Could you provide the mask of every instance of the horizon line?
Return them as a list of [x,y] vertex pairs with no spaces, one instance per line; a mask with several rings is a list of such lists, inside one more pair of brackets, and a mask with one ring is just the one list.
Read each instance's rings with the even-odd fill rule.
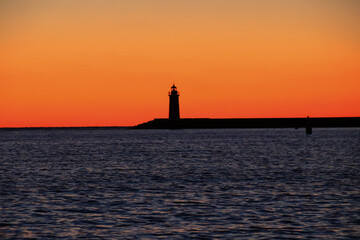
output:
[[[56,129],[73,128],[71,129],[80,128],[131,128],[140,124],[133,125],[127,126],[123,126],[111,125],[113,126],[100,125],[88,126],[90,125],[78,126],[25,126],[5,127],[0,127],[0,129],[8,130],[15,129]],[[203,117],[199,118],[181,118],[178,120],[185,119],[298,119],[305,118],[309,117],[310,119],[321,118],[321,119],[328,118],[360,118],[360,116],[344,117],[312,117],[309,116],[305,117],[253,117],[233,118],[209,118]],[[153,118],[153,119],[140,123],[141,124],[144,123],[155,120],[156,119],[170,119],[168,118]]]

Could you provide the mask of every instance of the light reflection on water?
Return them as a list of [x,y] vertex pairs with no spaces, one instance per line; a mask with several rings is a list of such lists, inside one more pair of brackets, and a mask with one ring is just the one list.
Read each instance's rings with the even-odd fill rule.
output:
[[0,130],[0,199],[1,203],[0,238],[9,238],[141,238],[243,238],[247,239],[300,238],[357,238],[360,234],[360,151],[359,147],[360,129],[314,129],[313,135],[307,137],[303,130],[284,129],[244,130],[131,130],[109,129],[49,130]]

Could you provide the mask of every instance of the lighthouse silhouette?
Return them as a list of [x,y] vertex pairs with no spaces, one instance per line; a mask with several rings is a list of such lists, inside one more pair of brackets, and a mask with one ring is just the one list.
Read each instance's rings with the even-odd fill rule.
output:
[[171,92],[169,92],[169,119],[172,120],[176,120],[180,119],[179,106],[179,91],[178,93],[177,88],[174,83],[173,86],[171,88]]

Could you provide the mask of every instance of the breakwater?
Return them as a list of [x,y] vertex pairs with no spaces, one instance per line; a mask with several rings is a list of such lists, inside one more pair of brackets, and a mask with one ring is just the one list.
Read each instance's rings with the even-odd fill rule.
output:
[[185,118],[173,120],[164,118],[157,118],[153,120],[134,126],[135,129],[201,129],[224,128],[310,128],[326,128],[349,127],[360,127],[360,117],[324,117],[322,118]]

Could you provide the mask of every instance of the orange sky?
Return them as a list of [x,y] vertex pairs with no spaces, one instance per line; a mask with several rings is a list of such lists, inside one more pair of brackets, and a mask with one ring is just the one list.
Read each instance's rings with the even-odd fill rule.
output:
[[217,0],[162,0],[140,1],[90,0],[84,1],[2,0],[0,7],[0,127],[73,126],[129,126],[160,117],[168,117],[168,92],[172,83],[176,84],[180,92],[180,117],[305,117],[309,115],[315,117],[360,116],[360,0],[314,0],[310,1],[294,0]]

